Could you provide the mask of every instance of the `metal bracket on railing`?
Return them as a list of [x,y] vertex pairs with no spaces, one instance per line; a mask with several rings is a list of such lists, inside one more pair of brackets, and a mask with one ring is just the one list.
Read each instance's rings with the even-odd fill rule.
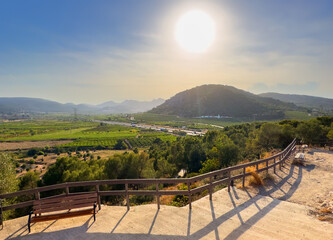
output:
[[1,231],[3,228],[3,218],[2,203],[2,199],[0,199],[0,217]]

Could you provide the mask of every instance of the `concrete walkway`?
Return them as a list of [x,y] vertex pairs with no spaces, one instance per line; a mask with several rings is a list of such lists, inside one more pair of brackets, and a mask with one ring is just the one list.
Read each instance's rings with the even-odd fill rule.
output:
[[[4,229],[0,231],[0,239],[57,239],[61,240],[72,239],[183,239],[276,239],[321,239],[326,240],[333,239],[333,224],[326,222],[321,222],[309,213],[310,206],[287,201],[294,195],[298,196],[303,177],[311,172],[303,171],[304,167],[287,166],[278,174],[281,178],[278,184],[268,190],[263,187],[258,193],[240,190],[234,187],[230,193],[223,189],[213,194],[213,200],[209,201],[208,196],[194,202],[190,211],[188,207],[179,208],[168,206],[161,206],[160,210],[153,204],[131,207],[130,211],[126,211],[126,207],[114,206],[102,206],[102,210],[98,213],[96,223],[88,216],[32,224],[32,232],[28,234],[26,225],[27,217],[10,220],[5,222]],[[274,192],[278,192],[278,196],[274,196]]]

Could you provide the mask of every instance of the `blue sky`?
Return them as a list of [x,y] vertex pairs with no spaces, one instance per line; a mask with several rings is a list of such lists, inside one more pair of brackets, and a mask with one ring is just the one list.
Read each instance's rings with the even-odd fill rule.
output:
[[[0,96],[5,97],[25,96],[45,98],[61,102],[88,103],[99,103],[111,100],[119,101],[127,99],[149,100],[160,97],[168,98],[180,91],[204,84],[226,84],[257,93],[269,91],[313,95],[333,98],[333,67],[333,1],[239,1],[178,1],[174,0],[144,1],[99,1],[72,0],[24,1],[0,1]],[[212,17],[216,24],[216,39],[207,52],[199,54],[188,53],[178,45],[174,38],[174,30],[178,19],[184,14],[193,9],[203,10]]]

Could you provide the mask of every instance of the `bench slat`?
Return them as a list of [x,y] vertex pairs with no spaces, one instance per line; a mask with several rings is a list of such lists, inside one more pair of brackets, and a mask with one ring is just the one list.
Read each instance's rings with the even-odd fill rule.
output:
[[65,204],[66,203],[62,204],[52,205],[45,206],[38,208],[34,208],[33,212],[48,211],[50,209],[60,208],[71,209],[80,208],[82,206],[94,206],[92,205],[96,202],[79,202],[81,203]]
[[34,209],[45,208],[43,207],[54,206],[67,204],[82,203],[88,202],[92,203],[96,202],[97,197],[93,197],[91,198],[76,199],[74,200],[65,198],[61,200],[54,202],[42,203],[44,202],[39,202],[36,204],[34,204]]
[[82,201],[70,202],[64,202],[55,204],[51,204],[36,206],[34,206],[34,210],[39,210],[46,209],[50,208],[59,207],[65,206],[69,208],[73,208],[70,206],[75,206],[83,204],[90,204],[92,206],[95,202],[96,204],[96,200],[91,201],[81,200]]
[[65,210],[74,209],[80,208],[93,207],[93,204],[91,203],[83,203],[85,204],[71,205],[65,205],[53,207],[45,208],[41,209],[37,209],[34,211],[32,212],[36,214],[41,213],[53,212]]
[[64,204],[78,203],[85,202],[89,202],[93,203],[96,202],[97,197],[92,197],[94,198],[90,198],[76,199],[75,200],[69,199],[64,199],[61,201],[54,202],[48,203],[39,203],[34,205],[39,208],[39,207],[48,206]]
[[41,204],[52,203],[62,201],[62,199],[80,199],[93,198],[97,198],[97,193],[88,193],[90,194],[86,194],[68,195],[60,195],[43,199],[37,200],[34,201],[34,205],[37,204]]

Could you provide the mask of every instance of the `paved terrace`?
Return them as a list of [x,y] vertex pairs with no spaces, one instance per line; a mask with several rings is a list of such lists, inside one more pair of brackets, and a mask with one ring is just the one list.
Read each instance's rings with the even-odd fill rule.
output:
[[[96,223],[91,216],[86,216],[32,224],[32,231],[28,235],[27,224],[27,216],[5,222],[4,229],[0,231],[0,239],[57,239],[61,240],[70,239],[170,239],[277,239],[333,239],[333,224],[321,221],[309,214],[310,204],[306,204],[304,197],[315,194],[317,198],[327,195],[327,191],[333,191],[330,184],[332,177],[332,172],[327,172],[327,166],[323,168],[314,164],[303,167],[286,164],[276,175],[276,180],[262,188],[242,190],[232,187],[230,192],[224,189],[214,193],[211,202],[208,196],[192,203],[192,211],[187,206],[180,208],[162,205],[159,211],[155,204],[144,205],[132,207],[128,212],[126,207],[118,206],[103,206],[97,215]],[[332,167],[333,154],[329,154],[330,160],[328,165]],[[313,181],[313,176],[323,178],[323,181]],[[320,188],[325,185],[325,189]]]

